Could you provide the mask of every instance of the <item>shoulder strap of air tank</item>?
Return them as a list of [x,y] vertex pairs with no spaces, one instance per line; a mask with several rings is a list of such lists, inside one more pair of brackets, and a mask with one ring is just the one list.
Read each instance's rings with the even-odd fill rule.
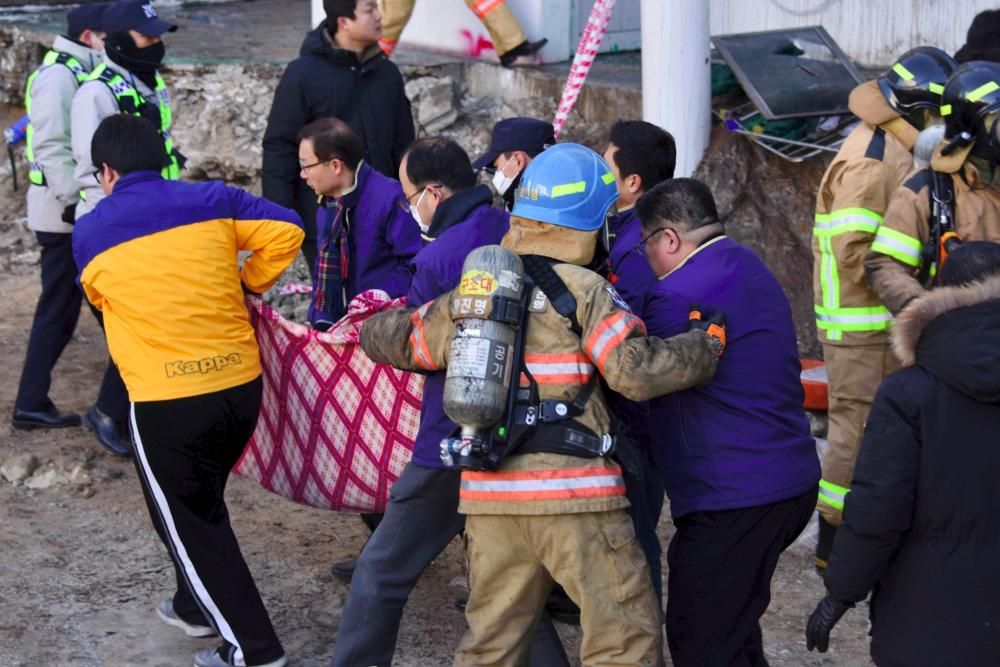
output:
[[577,308],[577,302],[575,297],[552,267],[557,261],[547,257],[536,255],[522,255],[521,258],[526,272],[545,295],[559,314],[569,319],[573,332],[582,337],[583,331],[576,314]]
[[954,184],[950,174],[929,170],[930,175],[928,191],[930,216],[928,221],[929,227],[928,239],[923,248],[920,270],[918,274],[918,281],[928,289],[933,285],[940,262],[940,244],[943,236],[954,229],[955,203]]

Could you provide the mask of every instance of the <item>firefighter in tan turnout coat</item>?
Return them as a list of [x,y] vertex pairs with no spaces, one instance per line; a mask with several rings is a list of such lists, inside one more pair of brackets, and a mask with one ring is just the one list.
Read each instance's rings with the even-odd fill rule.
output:
[[[897,313],[934,283],[949,248],[962,241],[1000,241],[1000,135],[1000,64],[979,61],[963,64],[950,76],[943,94],[941,112],[946,124],[945,137],[934,153],[929,168],[914,174],[893,194],[884,222],[880,227],[865,264],[866,272],[875,291],[893,313]],[[952,220],[950,230],[934,230],[939,219],[931,207],[932,197],[954,203],[943,210]],[[931,193],[935,180],[943,192]],[[939,241],[928,244],[933,230]]]
[[[567,442],[563,428],[594,444],[612,432],[612,419],[601,387],[591,385],[598,373],[612,390],[638,401],[702,384],[711,379],[724,344],[724,332],[695,323],[691,331],[670,339],[646,338],[643,321],[632,315],[611,286],[598,275],[582,267],[592,260],[599,226],[617,195],[610,169],[596,153],[576,144],[560,144],[540,155],[525,172],[503,246],[522,256],[544,257],[562,290],[572,296],[576,306],[566,318],[555,304],[559,290],[534,287],[527,304],[524,365],[537,384],[540,399],[573,403],[589,385],[584,408],[570,421],[541,426],[493,472],[462,470],[459,511],[467,515],[470,591],[467,612],[470,629],[460,644],[455,665],[522,665],[534,627],[554,580],[580,605],[583,634],[580,659],[584,665],[660,665],[663,659],[660,612],[653,594],[648,568],[627,513],[623,470],[613,458],[541,451],[554,441]],[[450,293],[415,310],[391,311],[369,319],[362,330],[361,345],[373,359],[403,368],[437,370],[445,367],[455,328],[452,319],[463,294],[461,284]]]
[[849,98],[850,110],[863,121],[850,134],[824,175],[818,194],[813,240],[815,312],[829,380],[829,447],[822,462],[823,476],[817,505],[820,515],[820,538],[816,552],[817,567],[825,567],[850,481],[865,421],[878,385],[897,365],[887,343],[892,315],[864,278],[864,260],[882,220],[892,194],[913,168],[912,148],[930,113],[937,113],[942,87],[955,64],[947,54],[933,47],[919,47],[907,53],[880,78],[857,86]]

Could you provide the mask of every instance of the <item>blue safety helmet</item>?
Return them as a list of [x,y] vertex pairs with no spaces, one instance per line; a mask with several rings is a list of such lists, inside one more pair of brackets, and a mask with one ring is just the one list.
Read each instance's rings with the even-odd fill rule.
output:
[[534,158],[523,173],[517,191],[512,215],[581,231],[592,231],[601,228],[610,207],[619,197],[614,175],[607,163],[594,151],[580,144],[562,143],[549,148]]

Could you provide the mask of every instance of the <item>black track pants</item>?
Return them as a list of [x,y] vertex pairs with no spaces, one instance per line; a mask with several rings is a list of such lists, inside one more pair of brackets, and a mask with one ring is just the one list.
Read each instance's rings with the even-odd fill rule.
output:
[[231,527],[224,499],[225,484],[253,431],[259,413],[262,384],[260,379],[215,393],[179,399],[132,403],[131,421],[136,464],[154,526],[170,552],[178,574],[174,606],[179,616],[190,623],[213,625],[225,641],[237,648],[234,657],[237,665],[257,665],[274,661],[284,654]]

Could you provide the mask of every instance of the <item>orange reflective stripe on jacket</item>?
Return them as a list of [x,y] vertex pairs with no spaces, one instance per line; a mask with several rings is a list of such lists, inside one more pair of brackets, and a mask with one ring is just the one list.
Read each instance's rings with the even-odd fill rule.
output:
[[423,318],[433,301],[425,304],[415,311],[411,317],[413,326],[409,340],[415,362],[421,368],[425,370],[440,370],[434,363],[432,355],[426,341],[426,336],[423,322]]
[[[539,385],[567,384],[572,385],[580,385],[588,383],[590,378],[594,371],[594,367],[587,356],[582,353],[554,354],[530,354],[525,354],[525,363],[529,372]],[[522,384],[527,384],[527,379],[522,374]]]
[[633,328],[639,328],[645,336],[645,326],[641,319],[625,311],[618,311],[601,322],[586,341],[585,349],[590,358],[602,373],[604,372],[605,364],[610,353],[626,339]]
[[470,501],[525,501],[607,497],[617,497],[625,494],[625,483],[619,469],[602,466],[593,467],[486,472],[463,471],[459,499]]
[[487,13],[499,6],[504,5],[504,0],[478,0],[470,5],[471,9],[481,21]]

